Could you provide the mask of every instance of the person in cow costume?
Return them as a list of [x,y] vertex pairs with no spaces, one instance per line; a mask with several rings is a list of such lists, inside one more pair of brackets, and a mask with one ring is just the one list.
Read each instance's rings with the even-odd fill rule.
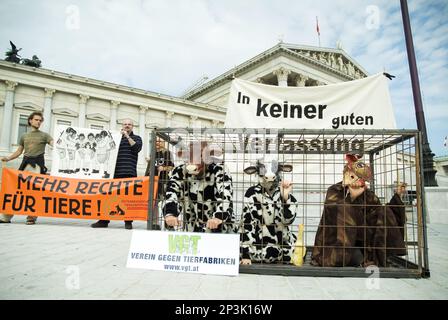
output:
[[367,187],[366,182],[371,179],[371,170],[369,166],[360,160],[361,156],[348,154],[346,158],[347,162],[343,171],[343,181],[329,187],[327,191],[323,212],[316,235],[311,264],[317,266],[329,267],[360,266],[366,267],[370,265],[375,265],[379,267],[386,267],[388,256],[397,255],[395,256],[406,255],[404,239],[405,215],[405,208],[401,198],[406,191],[406,185],[402,184],[397,187],[393,196],[387,205],[382,205],[378,197]]
[[294,221],[296,217],[297,201],[295,197],[291,194],[292,188],[292,183],[287,181],[281,181],[280,172],[292,172],[292,165],[279,162],[273,158],[266,161],[258,160],[254,166],[250,166],[244,169],[245,174],[258,174],[259,180],[258,184],[249,188],[246,192],[244,198],[244,204],[242,218],[240,225],[241,241],[241,264],[247,265],[256,262],[270,263],[279,262],[290,263],[293,253],[296,236],[290,231],[289,227]]
[[[165,203],[162,210],[166,226],[170,230],[180,227],[189,232],[221,232],[226,233],[235,232],[233,204],[233,193],[232,178],[218,158],[222,151],[205,141],[197,141],[181,147],[176,156],[185,159],[185,163],[177,166],[170,172],[165,195]],[[183,214],[183,221],[178,217]]]

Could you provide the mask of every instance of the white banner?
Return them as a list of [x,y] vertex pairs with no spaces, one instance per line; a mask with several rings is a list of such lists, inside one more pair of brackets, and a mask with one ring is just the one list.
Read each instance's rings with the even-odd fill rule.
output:
[[133,231],[127,263],[127,268],[139,268],[162,271],[181,272],[237,276],[239,271],[239,234],[202,233],[180,232],[146,231],[141,231],[137,230]]
[[100,130],[67,126],[57,125],[54,131],[54,146],[52,154],[52,158],[51,175],[84,179],[113,179],[118,151],[122,135],[118,132],[112,132],[108,130]]
[[239,79],[233,80],[230,92],[225,128],[247,128],[324,129],[396,129],[396,124],[388,90],[387,77],[380,73],[369,77],[357,80],[322,86],[304,87],[281,87],[256,83]]

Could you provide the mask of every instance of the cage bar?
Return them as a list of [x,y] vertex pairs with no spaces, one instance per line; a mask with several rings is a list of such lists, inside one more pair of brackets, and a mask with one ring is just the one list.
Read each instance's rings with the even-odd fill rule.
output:
[[[378,268],[380,277],[406,277],[416,278],[429,276],[429,264],[427,251],[426,224],[422,179],[421,142],[420,133],[416,130],[316,130],[220,128],[158,128],[152,133],[151,158],[155,157],[156,148],[155,141],[157,136],[165,142],[166,148],[172,155],[175,167],[181,165],[185,160],[177,155],[178,149],[187,146],[192,142],[206,141],[210,145],[221,150],[222,154],[214,161],[222,165],[232,178],[233,194],[231,202],[234,215],[233,232],[242,232],[244,226],[242,220],[243,209],[248,205],[245,192],[260,182],[258,177],[244,173],[244,169],[259,159],[268,160],[275,159],[280,162],[291,164],[293,168],[292,172],[280,172],[281,179],[292,183],[292,194],[297,201],[290,207],[294,207],[295,215],[294,221],[289,226],[277,224],[279,228],[288,228],[291,234],[297,235],[300,223],[304,225],[303,238],[303,245],[307,253],[301,266],[292,265],[284,256],[277,261],[270,263],[253,260],[251,265],[240,265],[240,273],[273,274],[295,276],[326,276],[369,277],[371,268],[364,266],[351,266],[345,260],[342,266],[327,267],[311,265],[311,254],[313,250],[316,235],[325,205],[325,200],[328,188],[342,180],[342,173],[345,162],[344,155],[350,153],[363,155],[363,161],[370,166],[373,179],[368,186],[375,194],[383,205],[380,210],[384,210],[383,221],[385,225],[383,241],[387,244],[388,234],[394,230],[402,230],[406,254],[400,256],[388,255],[386,265]],[[407,192],[402,198],[403,205],[395,206],[405,209],[405,222],[403,226],[387,226],[388,209],[384,205],[394,196],[394,190],[401,181],[407,183]],[[168,230],[161,213],[166,201],[164,194],[159,194],[155,200],[156,206],[148,206],[148,230],[157,225],[163,230]],[[391,252],[393,248],[382,246],[365,246],[366,236],[372,230],[366,223],[354,226],[344,225],[344,230],[362,230],[365,245],[342,246],[345,255],[346,250],[360,250],[365,258],[368,250],[384,250],[379,252]],[[188,204],[194,207],[217,204],[212,201],[208,203],[194,203],[195,199],[182,199],[183,211]],[[153,184],[157,171],[153,168],[150,174],[151,185],[149,203],[153,203]],[[276,244],[280,251],[288,250],[288,244],[283,240]],[[270,246],[269,239],[263,238],[258,244],[264,249]],[[372,209],[372,204],[363,204],[358,206],[366,212]],[[344,201],[343,213],[347,212],[358,205],[352,204],[350,208]],[[174,230],[185,230],[187,220]],[[263,196],[263,205],[269,206],[269,197]],[[185,219],[185,212],[181,212],[180,218]],[[262,217],[262,224],[267,227],[266,221]],[[188,188],[186,181],[182,187]],[[191,191],[185,189],[181,191],[187,193]],[[332,248],[327,245],[323,250]],[[284,203],[280,212],[285,209]],[[161,181],[165,184],[169,181]]]

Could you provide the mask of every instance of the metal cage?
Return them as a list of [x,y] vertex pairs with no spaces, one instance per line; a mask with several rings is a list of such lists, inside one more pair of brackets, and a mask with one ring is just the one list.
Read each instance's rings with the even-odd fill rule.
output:
[[[412,278],[429,277],[429,270],[422,172],[421,139],[420,133],[415,130],[318,130],[255,129],[194,128],[162,128],[153,130],[150,140],[150,159],[154,159],[156,154],[156,138],[163,140],[166,148],[173,156],[174,165],[179,165],[184,161],[175,154],[180,146],[196,141],[205,141],[218,147],[223,151],[220,160],[233,179],[233,201],[235,220],[240,226],[245,190],[258,183],[257,177],[247,175],[243,171],[245,167],[257,159],[271,157],[292,164],[294,170],[289,173],[282,173],[281,178],[292,182],[293,188],[292,193],[297,200],[296,209],[296,216],[289,228],[293,234],[297,234],[299,224],[303,224],[303,243],[307,250],[303,265],[297,266],[287,263],[254,263],[250,265],[240,265],[240,273],[296,276],[327,276],[370,277],[372,272],[371,268],[347,266],[339,267],[326,267],[312,266],[310,262],[316,233],[322,213],[327,189],[341,180],[345,154],[350,153],[362,154],[364,161],[371,166],[373,177],[369,187],[384,205],[390,198],[397,184],[404,181],[407,185],[407,193],[403,198],[406,217],[404,228],[404,238],[406,249],[406,256],[389,256],[387,266],[378,268],[379,277],[408,277]],[[157,174],[155,167],[151,165],[149,203],[157,204],[148,208],[148,229],[158,228],[165,229],[162,213],[164,191],[154,198],[154,178]],[[161,181],[160,186],[168,181]]]

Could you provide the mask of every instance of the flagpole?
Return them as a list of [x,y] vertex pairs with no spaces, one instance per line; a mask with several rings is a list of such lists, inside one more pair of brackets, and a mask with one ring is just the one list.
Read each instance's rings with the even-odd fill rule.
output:
[[316,29],[318,36],[318,41],[319,47],[321,47],[320,36],[320,31],[318,23],[318,18],[316,15]]
[[421,133],[422,141],[422,149],[421,153],[423,157],[422,161],[424,185],[421,196],[423,204],[422,220],[423,246],[424,247],[423,256],[422,277],[430,277],[427,241],[427,227],[426,223],[427,211],[427,206],[425,202],[425,194],[424,187],[429,186],[437,186],[435,175],[437,171],[434,168],[433,154],[430,148],[427,135],[425,119],[422,103],[419,80],[411,29],[410,20],[407,3],[407,0],[400,0],[402,18],[410,72],[411,80],[417,124],[417,128]]
[[424,186],[437,186],[435,175],[437,171],[434,168],[434,163],[433,159],[434,155],[431,150],[429,144],[422,102],[419,80],[415,54],[413,43],[409,14],[406,0],[400,0],[401,8],[407,52],[410,72],[415,111],[416,115],[417,127],[422,134],[423,146],[423,166]]

